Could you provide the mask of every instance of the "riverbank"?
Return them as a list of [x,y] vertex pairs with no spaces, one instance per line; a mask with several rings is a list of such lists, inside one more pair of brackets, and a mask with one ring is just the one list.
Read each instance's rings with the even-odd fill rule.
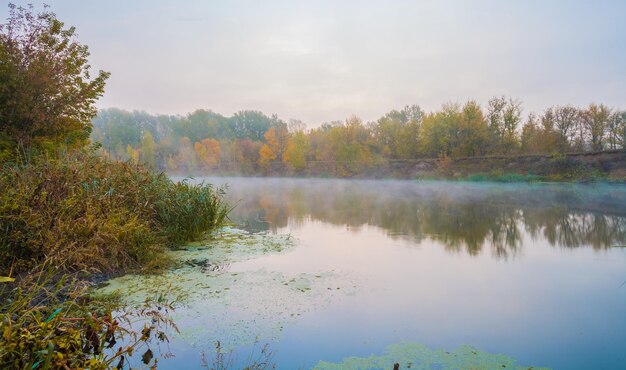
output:
[[[268,177],[343,178],[370,179],[418,179],[510,182],[534,182],[539,181],[562,182],[588,182],[592,181],[613,182],[626,182],[626,151],[622,150],[609,151],[542,155],[464,157],[455,158],[451,157],[403,160],[390,160],[368,166],[352,166],[346,163],[329,161],[312,161],[307,163],[306,170],[299,172],[291,171],[282,163],[271,163],[265,170],[255,167],[245,169],[227,164],[222,164],[208,171],[192,171],[191,176],[235,176]],[[169,171],[172,176],[187,176],[189,171]]]
[[166,296],[144,302],[142,306],[127,309],[110,299],[94,299],[90,291],[92,284],[102,279],[127,273],[153,273],[166,270],[173,264],[166,252],[222,226],[230,209],[223,199],[221,190],[206,184],[194,185],[187,182],[173,182],[165,174],[153,172],[140,166],[106,160],[86,150],[79,150],[69,154],[37,156],[4,163],[0,175],[0,270],[0,362],[0,368],[90,368],[95,369],[122,368],[131,355],[143,347],[142,362],[147,365],[157,365],[149,344],[168,340],[164,327],[176,327],[166,313],[170,299]]

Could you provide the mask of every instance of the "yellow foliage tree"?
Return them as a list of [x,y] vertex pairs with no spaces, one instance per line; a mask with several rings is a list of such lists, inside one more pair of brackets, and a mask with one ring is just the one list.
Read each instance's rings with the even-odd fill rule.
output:
[[201,163],[206,167],[211,168],[215,166],[219,163],[221,152],[221,146],[218,140],[207,138],[199,142],[194,143],[194,149]]
[[274,154],[274,159],[282,160],[288,143],[289,137],[289,133],[286,126],[281,125],[271,127],[264,135],[267,145],[271,150]]
[[287,146],[283,160],[294,170],[298,172],[303,171],[306,167],[306,157],[309,149],[309,145],[306,134],[301,131],[294,134],[288,141]]
[[259,163],[263,168],[267,168],[270,162],[276,159],[276,155],[272,149],[266,144],[263,144],[259,151]]

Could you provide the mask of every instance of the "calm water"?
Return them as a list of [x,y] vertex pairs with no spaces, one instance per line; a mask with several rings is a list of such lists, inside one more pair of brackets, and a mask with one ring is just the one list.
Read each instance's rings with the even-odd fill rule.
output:
[[[229,273],[262,270],[284,275],[332,273],[342,277],[339,282],[352,290],[338,296],[331,285],[334,295],[311,307],[282,326],[278,336],[258,341],[269,344],[280,369],[310,368],[321,360],[339,362],[345,357],[383,354],[386,346],[403,341],[419,343],[433,349],[453,350],[464,343],[485,352],[509,355],[521,364],[566,369],[626,369],[626,248],[614,247],[626,244],[626,186],[600,185],[505,185],[434,182],[206,178],[209,183],[229,185],[228,200],[237,205],[230,218],[248,230],[292,235],[298,244],[285,253],[267,255],[230,265]],[[199,352],[211,348],[209,337],[194,343],[178,338],[170,344],[176,358],[160,362],[165,369],[200,365]],[[187,317],[187,325],[211,326],[211,317],[201,314]],[[241,336],[259,336],[252,323]],[[236,350],[245,357],[250,345]]]

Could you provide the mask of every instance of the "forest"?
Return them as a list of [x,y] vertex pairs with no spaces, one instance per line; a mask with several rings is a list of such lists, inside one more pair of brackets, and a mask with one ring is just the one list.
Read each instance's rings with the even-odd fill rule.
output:
[[284,120],[275,115],[269,116],[259,111],[243,110],[228,117],[210,110],[199,109],[185,116],[155,115],[140,111],[128,111],[112,108],[101,110],[93,121],[92,140],[101,144],[101,153],[110,159],[135,162],[176,174],[236,173],[250,175],[274,173],[299,175],[307,173],[312,166],[331,163],[332,169],[328,175],[339,176],[350,176],[368,169],[384,166],[391,160],[449,157],[453,158],[497,155],[550,154],[625,149],[626,111],[593,103],[583,108],[566,105],[552,106],[540,114],[532,112],[525,115],[521,100],[499,95],[489,100],[484,109],[478,102],[471,100],[463,104],[446,102],[439,111],[427,113],[417,105],[410,105],[398,110],[392,110],[374,122],[365,122],[357,116],[351,116],[344,121],[327,122],[315,128],[308,128],[302,121],[294,119]]

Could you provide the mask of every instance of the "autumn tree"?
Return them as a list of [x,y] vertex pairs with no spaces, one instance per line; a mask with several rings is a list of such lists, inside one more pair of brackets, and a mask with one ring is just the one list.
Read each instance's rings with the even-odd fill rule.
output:
[[263,136],[265,140],[267,145],[271,150],[274,155],[274,159],[281,161],[283,158],[287,145],[289,138],[289,133],[286,125],[281,124],[274,126],[270,127],[268,131]]
[[276,160],[277,157],[276,154],[271,148],[268,144],[263,144],[259,150],[259,157],[258,162],[261,166],[262,168],[267,169],[269,165],[272,161]]
[[459,104],[455,103],[445,103],[440,111],[428,114],[423,120],[420,138],[420,145],[424,154],[429,157],[433,158],[441,156],[451,156],[453,148],[459,140],[458,133],[458,129],[461,112],[461,108]]
[[418,145],[419,133],[420,127],[424,114],[420,107],[416,105],[408,106],[401,110],[392,110],[378,120],[373,126],[373,134],[377,144],[381,147],[382,154],[386,157],[394,159],[404,159],[417,157],[418,151]]
[[462,156],[476,156],[485,154],[489,143],[489,137],[488,126],[481,108],[477,102],[473,101],[468,101],[463,107],[458,116],[458,120],[451,121],[452,126],[451,129],[454,134],[451,151],[452,155],[457,157]]
[[308,136],[302,131],[297,131],[289,138],[285,152],[284,158],[283,160],[288,164],[290,168],[297,172],[302,172],[306,168],[307,162],[307,156],[309,149]]
[[29,147],[33,145],[48,144],[82,145],[86,143],[91,129],[90,121],[96,114],[95,102],[104,92],[105,81],[110,74],[101,71],[92,79],[88,62],[89,53],[87,47],[76,40],[74,27],[66,28],[46,6],[42,12],[36,13],[32,4],[25,8],[9,4],[9,15],[7,23],[0,25],[0,123],[0,137],[14,146]]
[[218,163],[220,159],[221,151],[221,146],[219,142],[215,139],[210,138],[206,138],[198,142],[194,142],[194,149],[198,158],[200,163],[206,168],[210,168],[215,167]]

